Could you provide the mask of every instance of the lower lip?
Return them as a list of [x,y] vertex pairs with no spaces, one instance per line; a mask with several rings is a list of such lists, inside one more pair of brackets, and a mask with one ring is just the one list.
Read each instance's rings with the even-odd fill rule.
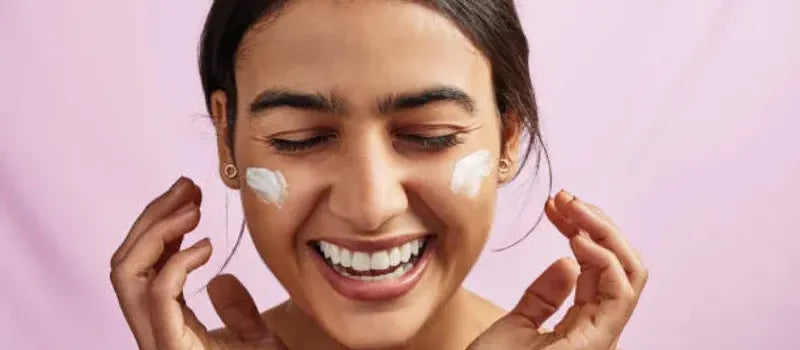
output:
[[338,293],[350,299],[362,301],[383,301],[393,299],[401,296],[409,292],[420,280],[435,249],[434,240],[430,240],[425,244],[426,248],[422,255],[415,264],[413,268],[397,278],[392,278],[380,281],[363,281],[349,278],[341,275],[337,272],[315,251],[310,246],[308,249],[321,273]]

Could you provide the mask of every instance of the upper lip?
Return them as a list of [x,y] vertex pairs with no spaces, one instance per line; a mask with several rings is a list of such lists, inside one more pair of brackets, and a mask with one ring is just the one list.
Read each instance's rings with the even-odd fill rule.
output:
[[321,237],[310,241],[311,244],[315,244],[319,241],[325,241],[347,249],[353,251],[365,252],[370,253],[389,249],[426,236],[431,235],[431,233],[425,232],[420,233],[409,234],[370,240],[339,237]]

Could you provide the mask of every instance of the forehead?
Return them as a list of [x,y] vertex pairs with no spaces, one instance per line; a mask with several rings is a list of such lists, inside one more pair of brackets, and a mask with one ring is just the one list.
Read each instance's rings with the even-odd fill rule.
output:
[[320,90],[337,90],[352,98],[370,97],[376,94],[417,87],[435,83],[453,85],[478,95],[491,88],[490,66],[487,60],[462,32],[447,18],[433,9],[406,1],[301,0],[291,2],[276,18],[257,25],[244,36],[237,60],[236,74],[240,92],[253,95],[261,89],[277,85]]

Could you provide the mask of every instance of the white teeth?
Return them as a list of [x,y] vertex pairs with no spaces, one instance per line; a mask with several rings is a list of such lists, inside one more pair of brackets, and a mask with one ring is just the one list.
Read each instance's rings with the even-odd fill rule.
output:
[[[365,252],[351,251],[338,245],[323,241],[318,241],[318,246],[322,254],[333,266],[336,271],[345,276],[365,281],[378,281],[391,278],[396,278],[401,276],[406,272],[413,268],[413,264],[409,262],[411,258],[419,254],[424,243],[423,239],[417,239],[387,250],[380,251],[370,254]],[[382,275],[374,276],[355,276],[347,272],[346,268],[350,268],[358,272],[377,271],[386,270],[392,268],[391,272]]]
[[410,259],[411,255],[410,250],[411,243],[406,243],[401,246],[400,250],[401,254],[401,260],[403,263],[407,263]]
[[348,272],[342,268],[338,266],[334,266],[335,271],[346,277],[363,281],[371,282],[376,281],[381,281],[400,277],[413,268],[413,264],[407,263],[398,267],[393,271],[389,273],[381,275],[373,276],[363,276],[353,275]]
[[391,273],[390,274],[392,278],[396,278],[399,277],[405,273],[405,272],[410,269],[406,269],[404,266],[400,266]]
[[389,263],[391,266],[395,266],[399,264],[401,259],[401,252],[399,248],[397,247],[393,247],[395,248],[392,248],[389,254]]
[[380,251],[372,254],[370,268],[373,270],[385,270],[389,268],[389,254],[385,251]]
[[367,253],[361,252],[354,252],[352,259],[351,266],[356,271],[362,272],[370,270],[371,261],[370,257]]
[[321,243],[320,241],[320,247],[323,253],[325,258],[330,258],[330,249],[329,251],[330,244],[326,242],[322,241]]
[[351,253],[348,249],[342,248],[340,252],[340,264],[341,266],[346,268],[351,267]]
[[339,247],[335,245],[331,244],[329,245],[330,249],[330,253],[331,257],[330,258],[334,265],[339,264],[340,260],[340,256]]

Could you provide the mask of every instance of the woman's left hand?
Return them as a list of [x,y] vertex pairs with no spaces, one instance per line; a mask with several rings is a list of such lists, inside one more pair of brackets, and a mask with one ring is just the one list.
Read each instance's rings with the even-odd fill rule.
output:
[[[499,349],[542,349],[551,350],[584,349],[614,349],[621,332],[631,316],[648,277],[648,273],[637,253],[631,248],[618,229],[600,209],[573,196],[562,190],[553,198],[549,198],[544,208],[548,218],[568,239],[577,261],[567,258],[558,260],[543,272],[528,288],[514,309],[507,315],[496,322],[469,346],[468,350]],[[558,309],[577,284],[574,303],[552,332],[539,328]]]

